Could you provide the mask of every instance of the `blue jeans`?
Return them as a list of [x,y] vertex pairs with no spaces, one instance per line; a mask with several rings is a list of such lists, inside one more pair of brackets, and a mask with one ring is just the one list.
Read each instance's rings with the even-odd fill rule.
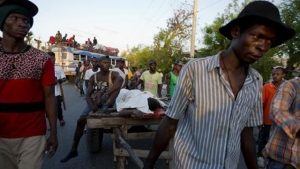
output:
[[90,107],[91,106],[86,105],[86,106],[80,116],[81,117],[87,117],[88,115],[92,110]]
[[285,165],[277,161],[270,159],[268,163],[267,169],[284,169],[284,167]]
[[278,161],[271,159],[270,158],[267,166],[267,169],[292,169],[295,168],[289,165],[284,164]]
[[[90,108],[90,107],[87,103],[83,111],[80,116],[81,117],[87,117],[92,110],[92,108]],[[98,108],[99,108],[100,110],[101,106],[100,104]]]

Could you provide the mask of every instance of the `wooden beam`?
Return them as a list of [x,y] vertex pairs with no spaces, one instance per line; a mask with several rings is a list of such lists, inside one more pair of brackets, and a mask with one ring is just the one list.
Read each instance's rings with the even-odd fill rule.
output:
[[87,126],[90,128],[94,128],[113,127],[119,127],[122,125],[144,125],[159,124],[159,123],[161,120],[161,118],[133,118],[115,117],[101,117],[103,118],[88,117],[87,120]]
[[[148,155],[149,154],[149,150],[133,149],[132,150],[138,157],[142,158],[146,158]],[[113,155],[118,156],[130,157],[130,154],[124,149],[120,148],[116,148],[114,151],[115,154]],[[163,151],[159,157],[159,159],[165,159],[170,160],[172,159],[171,154],[167,151]]]
[[128,133],[126,139],[128,140],[132,140],[147,139],[153,139],[156,133],[157,132],[140,132],[138,133]]
[[120,146],[126,150],[132,159],[135,164],[140,168],[142,169],[143,167],[143,163],[138,157],[135,153],[136,152],[132,151],[131,147],[124,139],[121,134],[121,130],[117,128],[115,130],[116,138],[117,142],[121,145]]

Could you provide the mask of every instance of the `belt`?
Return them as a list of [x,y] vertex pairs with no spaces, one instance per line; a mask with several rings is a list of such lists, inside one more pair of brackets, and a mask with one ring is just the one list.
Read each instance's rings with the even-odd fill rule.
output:
[[0,113],[3,112],[28,112],[41,111],[45,110],[45,106],[44,102],[32,102],[30,103],[0,103]]

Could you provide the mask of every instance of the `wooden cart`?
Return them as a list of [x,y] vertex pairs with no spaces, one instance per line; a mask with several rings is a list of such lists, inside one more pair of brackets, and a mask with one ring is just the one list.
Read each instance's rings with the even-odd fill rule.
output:
[[[97,113],[93,113],[88,116],[87,120],[87,124],[88,128],[111,128],[113,132],[112,135],[114,160],[116,160],[116,165],[117,169],[125,169],[125,165],[126,157],[131,157],[132,159],[139,168],[143,168],[143,161],[139,158],[146,158],[150,150],[135,149],[131,148],[131,146],[125,141],[128,140],[151,139],[154,139],[155,132],[138,132],[128,133],[128,129],[130,126],[141,125],[157,125],[161,120],[163,116],[154,116],[141,118],[123,117],[118,116],[118,113],[106,114]],[[171,165],[171,150],[165,151],[160,155],[159,159],[167,159]]]

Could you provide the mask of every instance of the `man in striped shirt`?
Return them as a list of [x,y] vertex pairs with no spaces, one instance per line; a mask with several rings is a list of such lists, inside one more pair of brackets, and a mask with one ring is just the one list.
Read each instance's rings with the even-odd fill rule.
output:
[[168,144],[170,139],[174,136],[174,140],[171,169],[237,169],[240,155],[241,151],[244,156],[246,165],[250,169],[257,169],[255,145],[253,136],[252,127],[257,126],[262,124],[262,100],[261,96],[262,80],[258,72],[248,66],[263,56],[270,48],[275,47],[283,43],[295,34],[294,30],[286,26],[281,22],[278,8],[271,3],[266,1],[255,1],[248,4],[237,17],[226,25],[220,28],[220,32],[231,41],[229,48],[213,56],[193,60],[187,63],[182,69],[176,86],[174,95],[164,118],[161,123],[152,148],[144,164],[144,169],[153,168],[158,157]]

